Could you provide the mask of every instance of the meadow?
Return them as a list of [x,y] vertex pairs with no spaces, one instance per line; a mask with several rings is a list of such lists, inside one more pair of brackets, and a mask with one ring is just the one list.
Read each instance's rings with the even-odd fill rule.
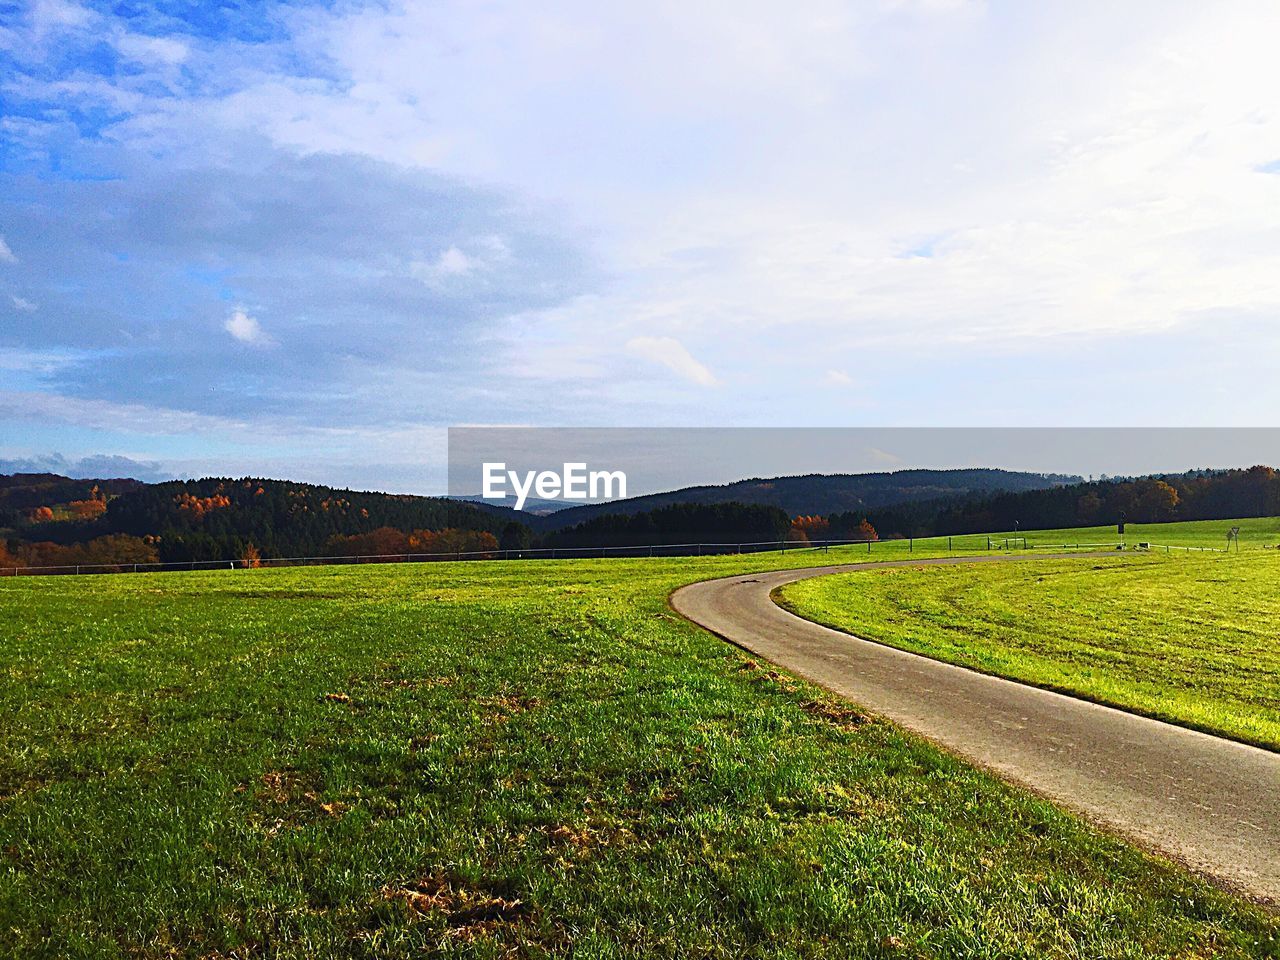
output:
[[960,568],[904,568],[823,577],[786,586],[778,596],[792,612],[860,636],[975,669],[1067,693],[1280,751],[1280,591],[1280,551],[1233,554],[1133,554],[1086,563],[1075,560]]
[[[1280,517],[1187,521],[1143,524],[1129,523],[1122,537],[1114,525],[1050,530],[1022,530],[1017,534],[1025,537],[1033,548],[1047,548],[1054,545],[1084,543],[1114,543],[1122,541],[1131,546],[1145,541],[1158,546],[1187,546],[1209,548],[1225,551],[1228,545],[1226,536],[1233,526],[1239,528],[1238,546],[1241,551],[1277,547],[1280,543]],[[1013,535],[1012,530],[991,535],[993,540]],[[1230,547],[1234,553],[1237,545]]]
[[[409,956],[760,957],[1274,957],[1280,947],[1278,919],[802,682],[778,673],[676,617],[665,600],[673,588],[693,580],[771,567],[864,559],[857,549],[743,557],[388,565],[0,580],[0,955],[19,957],[405,957]],[[877,545],[877,557],[905,556],[905,545]]]
[[[990,543],[991,549],[1071,550],[1125,545],[1126,549],[1136,549],[1140,543],[1149,543],[1153,552],[1185,552],[1185,548],[1195,548],[1195,552],[1211,550],[1228,552],[1227,533],[1234,527],[1239,527],[1239,540],[1230,546],[1231,552],[1280,548],[1280,517],[1219,520],[1189,521],[1143,524],[1127,523],[1125,534],[1119,534],[1116,525],[1054,529],[1024,529],[915,539],[914,546],[924,550],[985,551]],[[897,541],[886,540],[873,546],[873,550],[896,545]]]

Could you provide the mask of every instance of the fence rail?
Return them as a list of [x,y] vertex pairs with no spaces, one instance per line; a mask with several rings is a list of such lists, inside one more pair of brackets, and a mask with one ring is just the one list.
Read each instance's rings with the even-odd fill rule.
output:
[[814,541],[704,542],[619,546],[555,547],[423,553],[265,558],[254,561],[235,559],[65,565],[25,566],[0,568],[0,576],[32,576],[227,570],[303,566],[351,565],[373,563],[402,563],[627,557],[686,557],[803,550],[825,552],[833,547],[865,547],[869,555],[877,546],[913,552],[916,542],[929,549],[940,549],[944,540],[948,552],[1009,551],[1034,549],[1125,550],[1223,552],[1220,548],[1117,541],[1106,543],[1072,543],[1036,542],[1023,537],[993,537],[982,534],[877,540],[820,540]]

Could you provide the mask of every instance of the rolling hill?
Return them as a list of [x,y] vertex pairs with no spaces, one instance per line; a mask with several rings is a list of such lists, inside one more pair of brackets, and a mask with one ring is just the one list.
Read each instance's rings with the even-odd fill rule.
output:
[[667,492],[559,510],[533,521],[535,528],[544,532],[565,529],[605,515],[633,515],[677,504],[712,504],[742,503],[778,507],[791,516],[868,511],[918,501],[931,501],[1043,489],[1079,482],[1080,477],[979,468],[971,469],[937,470],[919,469],[860,474],[811,474],[798,476],[748,479],[723,485],[694,486]]
[[[428,497],[345,490],[310,484],[259,478],[210,478],[146,484],[135,480],[75,480],[50,474],[18,474],[0,477],[0,554],[6,549],[19,555],[20,563],[40,566],[75,563],[206,561],[241,557],[250,544],[263,557],[311,556],[350,546],[350,537],[370,537],[379,542],[382,532],[471,531],[496,536],[521,515],[506,508]],[[98,544],[91,552],[64,556],[66,546]]]

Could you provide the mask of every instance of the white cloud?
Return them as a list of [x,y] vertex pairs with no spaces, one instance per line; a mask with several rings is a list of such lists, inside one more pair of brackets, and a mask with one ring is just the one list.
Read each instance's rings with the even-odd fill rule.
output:
[[135,34],[123,34],[115,40],[116,49],[126,58],[141,63],[154,62],[175,67],[187,60],[190,54],[190,50],[187,44],[171,37],[148,36]]
[[434,288],[443,288],[453,281],[479,274],[510,258],[510,251],[505,241],[500,236],[488,235],[476,239],[468,245],[478,252],[469,253],[454,244],[442,251],[434,259],[410,261],[409,272],[416,279]]
[[15,309],[24,312],[33,312],[37,310],[37,305],[33,302],[24,298],[15,295],[11,295],[11,300]]
[[9,473],[24,472],[55,473],[74,478],[128,477],[146,482],[158,482],[175,478],[174,474],[155,461],[141,461],[121,454],[92,454],[75,457],[68,457],[57,452],[53,452],[17,457],[6,457],[0,460],[0,472]]
[[147,434],[206,436],[215,431],[244,430],[246,425],[238,420],[140,404],[111,402],[40,391],[0,391],[0,418],[32,421],[39,423],[54,421],[92,429]]
[[76,28],[86,26],[93,18],[92,11],[80,5],[66,0],[35,0],[30,9],[30,18],[37,31],[42,33],[50,30]]
[[[486,296],[508,247],[464,216],[365,262],[340,249],[331,266],[391,277],[420,298],[474,306],[480,327],[525,380],[557,381],[559,399],[593,391],[635,399],[618,407],[693,419],[739,414],[795,421],[849,375],[885,416],[934,404],[937,416],[1000,419],[1036,415],[989,379],[945,400],[873,389],[895,369],[965,370],[1019,350],[1024,372],[1061,362],[1069,346],[1105,353],[1119,367],[1142,355],[1168,371],[1196,371],[1200,328],[1230,320],[1237,342],[1255,342],[1280,313],[1280,254],[1270,213],[1280,202],[1280,177],[1263,172],[1280,157],[1279,64],[1271,49],[1280,11],[1270,0],[1232,0],[1220,8],[1179,0],[1033,5],[1013,16],[1002,5],[962,0],[817,0],[798,11],[761,0],[615,5],[553,0],[538,6],[399,0],[395,4],[345,5],[290,15],[287,39],[249,47],[185,37],[153,50],[104,13],[85,31],[111,36],[144,67],[103,78],[81,69],[52,81],[40,70],[23,82],[33,99],[104,105],[128,118],[108,129],[115,142],[169,151],[179,163],[261,137],[308,163],[328,155],[389,160],[408,177],[443,173],[499,193],[517,219],[530,209],[554,212],[607,282],[549,309],[495,304]],[[700,395],[654,390],[645,370],[629,356],[658,364],[695,384],[724,380],[732,388]],[[218,81],[173,90],[171,63],[181,57]],[[1264,350],[1235,348],[1244,379],[1267,379]],[[245,344],[271,341],[243,310],[225,328]],[[229,266],[265,286],[276,268],[244,256]],[[396,221],[400,211],[370,199],[369,233]],[[46,2],[47,20],[89,22],[82,8]],[[233,294],[275,317],[269,301],[252,288]],[[29,264],[39,258],[28,234],[9,228]],[[24,287],[50,315],[55,297]],[[349,195],[364,197],[368,186],[354,177]],[[529,247],[513,240],[524,268]]]
[[0,262],[11,263],[17,263],[18,259],[2,236],[0,236]]
[[420,279],[429,279],[438,281],[451,277],[461,277],[470,273],[477,267],[477,262],[455,246],[450,246],[433,261],[417,261],[410,266],[413,271]]
[[853,386],[855,381],[848,373],[842,370],[834,369],[828,369],[825,374],[824,381],[830,385],[840,387],[846,387]]
[[719,382],[709,369],[693,357],[679,340],[671,337],[646,337],[633,338],[627,342],[626,348],[630,353],[663,366],[686,380],[701,386],[714,386]]
[[[619,280],[611,300],[622,334],[639,334],[654,315],[676,314],[706,342],[719,344],[728,330],[819,329],[844,348],[929,341],[987,345],[1048,337],[1101,338],[1166,331],[1209,310],[1271,309],[1280,304],[1280,270],[1265,213],[1280,199],[1280,179],[1247,174],[1280,154],[1280,120],[1266,98],[1280,74],[1266,41],[1277,18],[1269,4],[1241,0],[1227,17],[1190,4],[1172,6],[1154,29],[1139,7],[1121,13],[1098,3],[1073,16],[1047,9],[1013,25],[970,0],[885,0],[860,6],[821,0],[799,12],[762,2],[680,7],[680,36],[669,31],[675,0],[625,10],[562,0],[529,13],[500,3],[494,10],[416,2],[307,19],[300,46],[330,58],[346,83],[263,75],[217,105],[218,123],[254,129],[303,151],[351,151],[503,182],[564,204],[591,224]],[[478,273],[484,254],[478,245],[412,263],[411,274],[432,287]],[[1105,49],[1082,61],[1078,37],[1102,25],[1110,38]],[[940,237],[928,254],[901,257],[921,237]],[[712,251],[705,264],[689,263],[689,249]]]
[[87,359],[88,355],[82,351],[73,351],[62,349],[33,349],[0,347],[0,369],[17,373],[32,373],[47,375],[69,368]]
[[236,308],[224,323],[224,329],[238,341],[255,346],[266,346],[275,343],[262,329],[257,319],[251,316],[242,308]]

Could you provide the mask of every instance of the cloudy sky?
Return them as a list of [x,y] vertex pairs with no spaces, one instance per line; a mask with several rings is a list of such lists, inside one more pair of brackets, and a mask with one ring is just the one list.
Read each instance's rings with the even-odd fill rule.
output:
[[443,428],[453,424],[807,426],[1272,425],[1280,392],[1280,100],[1280,8],[1273,2],[1079,1],[1068,4],[946,0],[545,2],[201,3],[39,1],[0,6],[0,463],[181,473],[260,474],[427,493],[443,488]]

